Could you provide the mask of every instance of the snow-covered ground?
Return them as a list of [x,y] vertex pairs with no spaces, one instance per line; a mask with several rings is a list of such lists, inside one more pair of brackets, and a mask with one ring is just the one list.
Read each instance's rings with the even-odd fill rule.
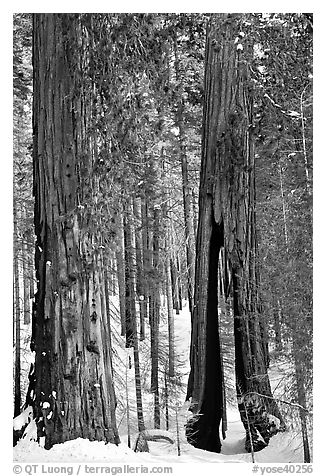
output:
[[[166,465],[178,463],[252,463],[252,456],[245,451],[244,446],[245,433],[237,409],[229,406],[227,411],[228,421],[227,437],[223,442],[221,454],[217,454],[197,449],[188,444],[185,438],[183,429],[188,413],[188,406],[184,401],[184,394],[178,404],[178,413],[180,430],[180,456],[177,449],[175,423],[171,421],[171,430],[168,434],[175,440],[173,444],[164,440],[149,442],[150,453],[136,453],[127,446],[127,437],[122,424],[119,430],[122,443],[118,446],[110,444],[106,445],[102,442],[92,442],[80,438],[75,440],[56,445],[50,450],[45,450],[34,441],[35,435],[35,429],[33,421],[29,425],[27,437],[20,441],[14,449],[14,461],[18,463],[50,463],[80,463],[84,462],[99,463],[111,463],[145,465]],[[255,454],[255,463],[298,463],[303,461],[300,437],[290,432],[284,432],[273,437],[268,447]],[[183,381],[186,382],[189,366],[190,320],[189,312],[186,305],[182,312],[175,316],[175,325],[176,347],[182,364]],[[29,409],[15,421],[16,428],[21,426],[22,422],[30,417]],[[145,402],[152,398],[150,394],[144,396]],[[132,436],[132,442],[134,443],[136,436],[136,431]],[[273,380],[277,380],[276,372],[273,372]],[[124,359],[123,354],[120,361]]]
[[[162,442],[149,442],[150,453],[136,453],[123,442],[118,446],[101,442],[91,442],[81,438],[56,445],[50,450],[43,449],[34,441],[20,441],[14,449],[14,462],[64,462],[131,463],[165,464],[170,463],[219,463],[226,462],[245,463],[252,462],[251,455],[244,451],[244,437],[240,422],[236,421],[230,427],[229,436],[224,442],[221,454],[212,453],[195,448],[183,441],[181,443],[181,456],[177,455],[177,446],[166,441]],[[255,455],[255,461],[262,463],[291,463],[302,462],[301,450],[297,448],[300,442],[291,439],[290,434],[281,434],[274,437],[268,447]]]

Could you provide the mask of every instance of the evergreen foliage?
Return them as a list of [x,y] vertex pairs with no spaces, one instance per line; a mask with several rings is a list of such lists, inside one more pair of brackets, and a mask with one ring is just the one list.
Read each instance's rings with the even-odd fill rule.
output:
[[[62,25],[62,49],[66,52],[70,68],[66,77],[75,131],[76,160],[72,174],[77,180],[66,192],[74,196],[59,217],[63,225],[76,219],[88,253],[83,265],[89,274],[96,264],[100,271],[94,294],[99,310],[108,318],[108,334],[104,352],[112,352],[113,382],[117,398],[117,423],[126,429],[126,375],[132,430],[142,432],[151,427],[172,425],[176,401],[186,398],[177,346],[173,339],[173,321],[188,299],[193,321],[195,253],[197,262],[203,250],[195,243],[201,210],[199,195],[203,124],[203,105],[208,83],[204,83],[205,45],[210,14],[83,14],[56,14],[50,19]],[[282,400],[295,402],[307,411],[280,403],[284,425],[302,431],[305,461],[311,459],[312,360],[312,14],[282,14],[240,14],[226,21],[236,22],[237,36],[233,39],[237,57],[249,74],[244,86],[252,101],[251,139],[255,149],[255,204],[257,249],[255,279],[248,284],[257,297],[260,325],[268,331],[263,339],[266,366],[279,364],[284,378],[273,396]],[[15,14],[14,20],[13,70],[14,154],[14,273],[15,415],[34,398],[27,388],[28,366],[31,360],[27,344],[30,333],[31,304],[34,299],[34,330],[39,296],[35,302],[34,289],[40,294],[40,282],[35,282],[35,267],[40,272],[39,230],[32,191],[37,194],[37,168],[43,159],[32,145],[32,14]],[[221,354],[222,402],[235,402],[233,321],[236,309],[232,296],[232,267],[225,256],[211,249],[218,275],[216,282],[216,314],[219,324]],[[241,131],[245,124],[244,111],[238,110],[227,123],[237,133],[220,137],[221,144],[230,146],[234,170],[241,159]],[[230,252],[232,236],[220,235],[233,227],[225,222],[224,231],[215,229],[217,247]],[[102,350],[92,341],[87,343],[95,361]],[[249,413],[251,401],[249,386],[244,392]],[[140,397],[151,411],[141,415]],[[214,360],[219,352],[214,342],[209,352]],[[257,438],[250,421],[246,437]],[[227,423],[223,410],[220,415],[225,435]],[[34,385],[35,372],[32,365],[29,382]],[[219,451],[218,445],[210,443],[205,448]],[[199,424],[200,416],[195,414],[193,423]],[[75,28],[75,36],[71,35],[69,24]],[[118,374],[122,365],[126,374]],[[62,104],[59,108],[62,114],[66,106]]]

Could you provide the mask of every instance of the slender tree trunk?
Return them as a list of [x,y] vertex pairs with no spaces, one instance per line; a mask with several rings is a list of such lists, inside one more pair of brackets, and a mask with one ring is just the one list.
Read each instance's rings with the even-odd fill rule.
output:
[[[274,321],[275,346],[275,347],[278,352],[282,350],[282,344],[281,323],[281,312],[280,303],[279,299],[274,298],[273,301],[273,309],[272,309]],[[276,295],[275,294],[272,290],[272,295]]]
[[143,411],[142,400],[142,391],[141,387],[140,368],[139,355],[138,342],[138,338],[136,338],[134,345],[134,355],[135,377],[136,398],[137,410],[138,431],[141,432],[145,431],[145,427]]
[[[298,402],[301,407],[306,408],[306,393],[304,381],[304,377],[305,373],[300,356],[301,352],[301,346],[307,344],[304,342],[304,337],[300,336],[292,324],[290,327],[292,340],[292,353],[294,361],[296,382]],[[288,228],[287,209],[285,199],[284,183],[283,168],[280,159],[278,166],[280,182],[280,188],[282,203],[282,211],[284,231],[284,238],[287,254],[289,254],[290,248]],[[304,410],[300,409],[300,414],[301,430],[304,454],[304,462],[310,462],[310,454],[309,441],[307,427],[307,417]],[[310,193],[309,186],[309,175],[306,163],[306,171],[307,187],[308,193]],[[281,307],[279,299],[278,302],[278,311],[281,312]],[[305,140],[304,135],[302,140]],[[306,154],[305,149],[303,154]],[[304,133],[304,127],[303,129],[303,135]]]
[[[304,381],[304,377],[305,373],[302,364],[302,359],[300,358],[301,350],[301,346],[305,345],[303,336],[299,336],[297,331],[292,325],[290,325],[292,341],[292,353],[294,361],[296,382],[298,402],[301,407],[306,408],[306,393]],[[289,239],[287,218],[285,198],[284,187],[283,169],[279,161],[279,167],[280,187],[282,203],[283,220],[284,230],[284,239],[287,253],[289,253],[290,248],[289,243]],[[309,441],[307,427],[307,417],[304,410],[300,409],[300,414],[301,430],[304,454],[304,462],[310,462],[310,456]],[[281,307],[278,299],[278,307]],[[307,177],[307,188],[309,185]]]
[[173,221],[171,221],[171,232],[170,236],[171,252],[171,259],[170,264],[171,272],[171,276],[173,295],[173,307],[178,315],[182,309],[182,302],[180,302],[179,281],[178,269],[177,264],[177,256],[178,250],[175,241],[175,231]]
[[302,143],[302,147],[303,151],[304,161],[306,180],[306,188],[308,193],[311,194],[312,192],[311,187],[311,183],[309,171],[308,158],[307,148],[306,141],[306,129],[305,124],[304,103],[304,95],[306,90],[306,86],[302,92],[300,96],[300,109],[301,123]]
[[196,243],[197,232],[198,224],[198,214],[197,203],[198,199],[196,197],[195,192],[196,191],[192,190],[192,198],[193,216],[193,228],[194,242]]
[[85,51],[88,37],[82,33],[79,14],[34,14],[33,26],[34,102],[33,106],[35,219],[36,249],[35,253],[37,288],[32,319],[32,348],[35,352],[34,388],[30,388],[29,399],[33,398],[34,412],[38,427],[38,437],[45,436],[45,448],[50,448],[53,444],[80,437],[119,444],[119,440],[115,418],[115,396],[113,386],[111,350],[108,343],[109,330],[107,316],[103,315],[101,296],[104,292],[98,270],[97,238],[88,228],[88,217],[83,213],[85,200],[95,203],[94,188],[85,178],[92,177],[94,148],[86,133],[91,117],[89,92],[90,88],[81,81],[88,66]]
[[183,292],[182,280],[181,275],[181,261],[179,256],[177,253],[176,257],[177,277],[177,287],[179,306],[179,308],[182,312],[182,306],[183,298],[186,297]]
[[177,445],[177,455],[179,456],[181,455],[180,442],[180,435],[179,426],[178,407],[175,408],[176,422],[176,427]]
[[[125,281],[126,287],[126,347],[133,347],[134,360],[135,378],[136,401],[137,413],[138,429],[140,433],[144,433],[145,429],[143,410],[139,355],[136,315],[136,261],[135,238],[135,232],[133,223],[132,204],[129,197],[126,202],[124,221],[125,253],[125,269],[126,277]],[[142,444],[142,451],[148,451],[148,445],[145,439]]]
[[125,323],[126,327],[126,347],[128,348],[133,347],[137,328],[136,323],[136,308],[135,304],[136,298],[136,260],[135,255],[134,230],[132,223],[133,218],[131,205],[128,198],[125,208],[124,215],[124,239],[125,261],[125,293],[126,301],[125,305],[126,313],[126,319]]
[[144,278],[143,285],[143,297],[142,310],[145,322],[148,322],[148,313],[149,289],[148,280],[145,278],[150,269],[150,260],[149,239],[148,224],[147,203],[146,194],[141,199],[141,213],[142,247],[142,266]]
[[166,287],[167,303],[168,325],[168,331],[169,353],[169,376],[174,378],[175,372],[175,362],[174,339],[174,319],[173,310],[172,287],[170,262],[170,260],[168,256],[166,264]]
[[[165,289],[166,301],[168,324],[168,353],[169,357],[168,364],[168,372],[169,378],[173,378],[175,375],[175,360],[174,337],[174,325],[173,302],[173,294],[171,274],[171,249],[172,245],[171,234],[171,221],[172,221],[170,213],[165,204],[163,208],[163,215],[165,219],[166,226],[165,239],[165,265],[164,269],[165,283]],[[167,197],[167,203],[169,207],[169,200]]]
[[195,272],[195,238],[193,226],[193,212],[191,200],[191,188],[189,183],[188,170],[188,160],[186,148],[186,134],[184,120],[183,87],[180,69],[180,63],[177,45],[177,38],[175,38],[174,44],[175,66],[175,70],[177,86],[177,91],[178,100],[176,116],[176,122],[179,128],[179,142],[182,179],[183,201],[185,230],[186,248],[187,272],[187,290],[190,312],[192,312],[193,302],[193,295]]
[[131,440],[130,421],[130,415],[129,396],[128,380],[128,376],[129,360],[130,358],[127,354],[126,371],[125,380],[126,400],[126,412],[127,428],[127,432],[128,438],[127,443],[129,448],[131,448]]
[[287,253],[289,253],[288,238],[287,216],[286,211],[286,206],[284,193],[283,178],[283,169],[281,163],[281,158],[278,165],[278,166],[280,182],[280,187],[282,202],[282,210],[284,229],[284,234],[286,249]]
[[160,242],[159,235],[160,231],[159,227],[160,219],[160,213],[159,209],[154,207],[154,212],[152,252],[153,252],[152,264],[153,268],[152,275],[153,277],[150,286],[150,296],[149,317],[151,341],[151,361],[152,365],[151,372],[151,390],[154,396],[154,428],[160,428],[160,417],[159,394],[159,378],[158,374],[159,370],[159,330],[160,308],[160,299],[159,284],[160,280],[159,257]]
[[115,261],[112,257],[111,253],[108,250],[108,257],[106,261],[107,265],[106,264],[107,280],[108,290],[109,296],[113,296],[116,294],[115,285]]
[[166,430],[169,430],[169,397],[168,378],[168,373],[167,368],[165,368],[164,377],[164,390],[165,410],[165,422]]
[[177,313],[175,314],[179,314],[182,308],[180,300],[179,280],[178,271],[176,263],[176,257],[174,256],[170,259],[171,279],[173,294],[173,307]]
[[22,241],[22,255],[23,277],[23,287],[24,293],[23,291],[24,299],[24,324],[29,326],[30,322],[31,315],[30,292],[30,265],[29,244],[28,239],[29,241],[29,231],[27,228],[26,212],[25,214],[25,219],[26,223]]
[[125,255],[124,234],[123,213],[122,209],[118,218],[119,222],[118,227],[118,247],[116,251],[117,270],[117,274],[119,293],[119,307],[120,311],[121,331],[121,335],[124,336],[126,335],[126,300],[125,267]]
[[311,461],[308,432],[307,423],[307,415],[305,410],[302,410],[307,407],[305,386],[304,383],[304,378],[305,372],[304,372],[302,359],[300,357],[301,353],[301,346],[295,338],[293,340],[293,354],[295,367],[295,371],[298,403],[301,407],[299,411],[301,426],[301,432],[303,445],[304,459],[304,463],[310,463]]
[[[21,315],[20,294],[19,271],[19,262],[18,249],[14,250],[14,294],[15,322],[14,334],[15,352],[15,377],[14,384],[14,418],[20,414],[21,404]],[[14,239],[17,244],[18,239],[17,220],[18,220],[17,213],[16,204],[14,204]]]
[[145,279],[144,275],[143,266],[143,251],[142,246],[141,213],[141,203],[140,199],[136,198],[133,201],[133,208],[135,220],[135,236],[136,258],[136,266],[137,272],[136,289],[137,295],[139,302],[140,324],[140,339],[141,341],[145,339],[145,319],[147,314],[146,309],[146,303],[144,297],[145,293],[144,284]]
[[111,275],[111,271],[108,271],[109,266],[108,263],[109,260],[103,256],[103,251],[100,256],[100,260],[102,279],[102,286],[105,292],[101,294],[102,306],[102,312],[103,316],[106,316],[107,320],[107,324],[108,340],[109,348],[112,348],[112,338],[111,325],[110,302],[110,280],[109,276]]

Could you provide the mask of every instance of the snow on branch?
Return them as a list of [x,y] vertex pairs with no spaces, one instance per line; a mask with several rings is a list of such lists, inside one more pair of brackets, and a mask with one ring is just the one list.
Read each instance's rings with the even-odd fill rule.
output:
[[295,111],[290,110],[288,111],[284,110],[281,105],[280,105],[273,100],[266,92],[264,95],[265,99],[266,98],[270,101],[273,106],[279,109],[280,109],[281,112],[289,117],[297,118],[301,118],[301,114]]

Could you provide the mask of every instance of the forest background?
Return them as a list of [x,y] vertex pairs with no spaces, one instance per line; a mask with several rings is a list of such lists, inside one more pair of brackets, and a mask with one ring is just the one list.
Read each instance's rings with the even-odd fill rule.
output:
[[[323,54],[322,45],[323,41],[320,35],[322,31],[320,22],[321,16],[315,15],[315,21],[314,84],[315,94],[318,99],[315,104],[314,114],[316,126],[314,132],[315,136],[314,159],[315,174],[314,187],[314,213],[315,233],[314,237],[315,255],[314,265],[315,269],[315,310],[317,311],[315,315],[315,356],[316,360],[315,371],[317,375],[315,379],[315,406],[316,416],[315,420],[316,434],[319,435],[319,427],[323,418],[318,416],[323,414],[320,407],[321,401],[323,378],[318,376],[318,371],[321,367],[320,352],[323,332],[323,321],[321,297],[322,296],[324,259],[321,251],[323,247],[323,221],[325,200],[322,192],[325,169],[322,159],[324,155],[320,138],[323,132],[324,119],[322,113],[325,102],[325,95],[322,85],[322,58]],[[1,280],[1,288],[2,300],[5,304],[3,318],[8,324],[4,327],[8,333],[2,351],[2,361],[6,360],[6,356],[11,355],[10,345],[11,341],[11,304],[8,298],[12,293],[12,288],[10,272],[12,264],[11,246],[12,240],[12,214],[11,207],[12,199],[11,178],[12,164],[11,159],[12,135],[10,115],[12,110],[11,97],[11,84],[5,84],[3,89],[4,93],[4,98],[8,99],[8,106],[5,101],[5,112],[2,127],[3,135],[8,146],[3,157],[3,169],[6,173],[1,173],[1,199],[3,220],[6,224],[2,231],[2,240],[3,246],[1,247],[3,268]],[[7,53],[11,51],[11,23],[5,20],[1,33],[2,53],[4,48]],[[4,382],[10,382],[12,378],[11,365],[7,365],[2,367]],[[8,396],[4,398],[3,406],[8,405],[11,409],[10,391],[12,386],[8,385]],[[10,66],[9,71],[11,71],[11,53],[3,61]],[[273,9],[278,10],[277,5],[273,4]],[[5,410],[4,414],[9,415],[10,411]],[[8,348],[5,346],[8,341]]]

